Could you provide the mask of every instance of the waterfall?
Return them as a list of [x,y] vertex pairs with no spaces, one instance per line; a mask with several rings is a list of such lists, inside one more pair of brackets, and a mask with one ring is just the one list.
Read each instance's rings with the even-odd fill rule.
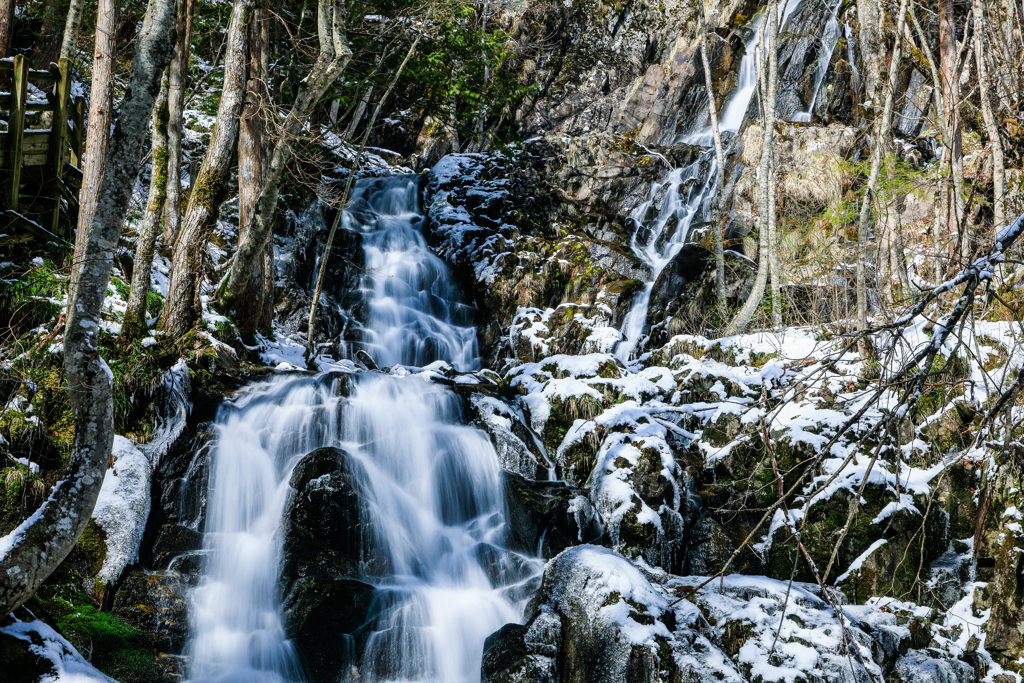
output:
[[290,471],[306,453],[323,446],[339,447],[352,457],[374,560],[359,579],[375,587],[364,657],[354,681],[428,681],[432,683],[475,683],[479,678],[484,638],[506,623],[519,620],[524,602],[540,563],[503,549],[504,517],[498,458],[485,433],[464,424],[462,398],[406,367],[443,360],[463,369],[479,368],[474,329],[446,265],[425,247],[415,176],[395,176],[359,181],[342,225],[363,234],[367,271],[361,280],[368,311],[361,344],[381,365],[396,365],[395,371],[352,374],[349,395],[344,397],[332,376],[279,376],[250,388],[219,409],[204,540],[207,568],[193,595],[190,680],[205,683],[297,683],[303,680],[298,654],[284,633],[277,583],[281,557],[280,525],[290,493]]
[[[631,244],[632,250],[651,268],[652,278],[635,297],[624,320],[622,330],[623,340],[616,345],[614,354],[624,362],[633,355],[645,330],[650,298],[659,275],[690,237],[693,227],[706,220],[719,170],[713,150],[709,149],[688,166],[674,169],[661,181],[652,185],[646,200],[630,213],[630,223],[635,227]],[[765,15],[762,11],[754,18],[739,67],[739,77],[719,116],[720,133],[737,132],[741,126],[757,87],[759,62],[757,55]],[[683,137],[680,142],[707,147],[714,143],[710,123],[701,130]],[[797,0],[783,0],[778,6],[780,30],[800,4]],[[660,200],[654,220],[648,219],[652,206]]]
[[792,120],[796,122],[810,122],[823,83],[836,46],[842,33],[836,13],[842,0],[830,4],[828,19],[823,33],[821,37],[821,47],[815,67],[812,95],[806,111],[795,114]]

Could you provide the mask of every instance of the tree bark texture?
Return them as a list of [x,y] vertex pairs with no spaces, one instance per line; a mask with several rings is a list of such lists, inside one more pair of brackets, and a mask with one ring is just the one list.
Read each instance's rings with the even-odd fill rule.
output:
[[63,38],[59,54],[60,58],[74,59],[77,53],[77,49],[84,6],[84,0],[70,0],[65,23]]
[[347,41],[345,6],[340,0],[318,0],[318,17],[319,54],[316,62],[300,88],[296,101],[281,127],[275,147],[269,163],[252,227],[240,241],[233,261],[218,293],[227,309],[237,311],[256,261],[264,251],[271,238],[278,199],[286,165],[291,156],[292,142],[300,136],[310,115],[326,91],[347,67],[352,54]]
[[91,229],[88,233],[85,254],[68,308],[64,355],[70,401],[75,417],[75,433],[70,459],[62,481],[58,482],[43,506],[8,537],[8,550],[0,560],[0,614],[5,615],[26,602],[71,550],[90,519],[107,468],[114,438],[113,421],[112,373],[100,354],[99,327],[101,309],[109,281],[112,262],[140,162],[144,154],[148,123],[160,85],[160,76],[170,59],[171,49],[168,37],[173,18],[173,0],[150,0],[136,47],[129,84],[113,135],[113,143]]
[[959,113],[959,103],[960,99],[958,50],[953,0],[938,0],[940,68],[943,90],[943,113],[944,125],[949,137],[947,164],[949,168],[953,186],[952,191],[947,194],[945,217],[949,239],[949,251],[952,269],[959,269],[958,262],[967,257],[967,237],[964,233],[963,210],[962,122]]
[[14,0],[0,0],[0,58],[5,58],[10,56],[10,50],[12,41],[15,5]]
[[86,135],[82,185],[79,195],[79,209],[75,245],[75,255],[72,270],[72,282],[83,257],[97,203],[98,194],[107,155],[113,111],[114,62],[116,54],[115,42],[119,10],[119,0],[98,0],[91,88],[91,99],[88,114]]
[[147,300],[151,285],[151,272],[154,253],[166,196],[168,156],[167,152],[168,92],[168,81],[165,77],[153,111],[152,122],[152,149],[151,178],[146,209],[136,243],[132,277],[126,311],[124,315],[120,337],[124,341],[131,341],[141,336],[147,329]]
[[248,68],[248,32],[253,13],[253,0],[239,0],[234,6],[230,19],[224,65],[224,82],[215,125],[207,151],[197,177],[193,181],[187,209],[174,247],[170,280],[158,327],[173,338],[182,336],[200,319],[202,312],[200,292],[204,277],[204,259],[209,231],[214,223],[225,195],[230,177],[232,157],[238,140],[239,122],[244,102]]
[[169,73],[168,106],[168,180],[163,242],[165,248],[172,249],[181,226],[181,184],[182,162],[183,111],[186,82],[187,84],[194,10],[194,0],[178,0],[176,29],[177,41]]
[[986,11],[982,0],[974,0],[972,9],[974,20],[974,49],[977,68],[982,113],[988,136],[991,151],[993,186],[993,224],[996,232],[1006,224],[1005,209],[1005,163],[1003,147],[993,109],[991,88],[985,47],[990,31],[986,17]]

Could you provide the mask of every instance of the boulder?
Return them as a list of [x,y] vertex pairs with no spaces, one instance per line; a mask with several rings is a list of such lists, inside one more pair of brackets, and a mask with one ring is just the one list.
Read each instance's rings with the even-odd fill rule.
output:
[[189,625],[188,612],[189,600],[185,583],[177,572],[165,571],[149,572],[141,570],[133,570],[122,581],[115,597],[112,611],[134,628],[145,634],[153,648],[162,653],[176,654],[181,653],[188,637]]
[[505,500],[505,514],[507,529],[506,544],[509,549],[527,554],[539,553],[546,559],[553,557],[570,546],[595,540],[601,536],[600,526],[593,509],[583,492],[562,482],[544,481],[535,481],[505,470],[502,474],[502,484]]

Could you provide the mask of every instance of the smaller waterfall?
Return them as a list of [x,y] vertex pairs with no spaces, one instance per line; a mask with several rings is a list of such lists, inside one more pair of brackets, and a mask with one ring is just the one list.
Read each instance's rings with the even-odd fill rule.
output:
[[[700,155],[698,159],[686,167],[674,169],[660,182],[653,184],[646,201],[631,211],[629,220],[635,226],[630,249],[651,267],[652,278],[634,300],[623,324],[623,339],[615,348],[615,356],[626,361],[633,354],[644,330],[651,293],[660,273],[687,241],[694,225],[707,222],[718,170],[714,152],[709,150]],[[660,201],[653,220],[648,219],[654,203]]]
[[811,122],[816,103],[836,46],[842,33],[836,14],[841,2],[835,2],[828,8],[829,16],[821,40],[821,47],[815,67],[814,79],[811,98],[806,111],[795,114],[792,120],[796,122]]
[[436,360],[446,360],[459,370],[467,371],[479,368],[476,331],[473,325],[473,310],[460,302],[460,294],[446,264],[430,251],[422,233],[424,219],[419,207],[418,176],[411,175],[362,180],[355,187],[352,204],[343,217],[344,228],[362,233],[366,270],[360,285],[363,296],[370,306],[361,345],[380,366],[403,364],[425,366]]

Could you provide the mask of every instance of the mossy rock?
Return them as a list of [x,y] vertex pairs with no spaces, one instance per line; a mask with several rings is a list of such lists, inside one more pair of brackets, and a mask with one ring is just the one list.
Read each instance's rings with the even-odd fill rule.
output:
[[569,429],[577,419],[591,420],[603,411],[603,404],[591,395],[583,395],[563,398],[555,396],[549,400],[550,408],[550,413],[543,432],[543,442],[549,453],[555,453],[565,437]]
[[46,677],[56,678],[56,671],[49,660],[31,651],[27,642],[5,633],[0,633],[0,662],[3,668],[3,680],[7,683],[36,683]]
[[43,585],[29,604],[30,609],[64,636],[76,649],[85,654],[94,667],[122,683],[152,683],[165,680],[161,668],[157,665],[156,656],[145,633],[134,628],[112,613],[99,610],[98,604],[82,588],[87,579],[68,561],[64,561]]

